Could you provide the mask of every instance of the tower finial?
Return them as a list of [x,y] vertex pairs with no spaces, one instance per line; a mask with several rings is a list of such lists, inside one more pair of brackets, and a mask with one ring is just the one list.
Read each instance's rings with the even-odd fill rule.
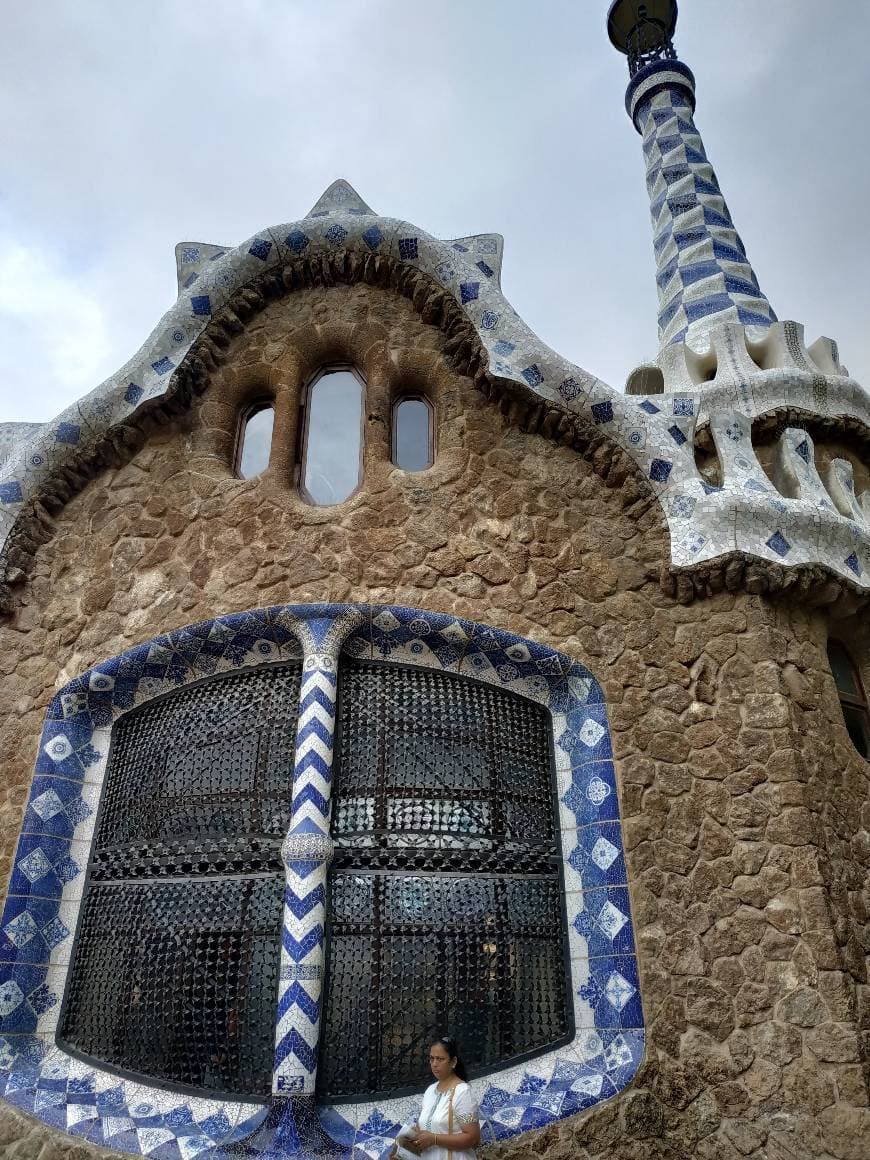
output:
[[768,327],[777,319],[760,288],[693,120],[696,80],[687,65],[677,59],[672,40],[677,18],[677,0],[615,0],[608,11],[608,34],[615,47],[628,56],[630,79],[626,92],[626,108],[643,140],[647,189],[650,198],[659,303],[659,337],[662,348],[701,335],[722,322]]
[[654,61],[664,59],[676,59],[672,38],[677,18],[677,0],[648,0],[644,3],[637,0],[614,0],[608,13],[608,32],[611,41],[616,48],[627,55],[630,75],[634,76],[639,69]]

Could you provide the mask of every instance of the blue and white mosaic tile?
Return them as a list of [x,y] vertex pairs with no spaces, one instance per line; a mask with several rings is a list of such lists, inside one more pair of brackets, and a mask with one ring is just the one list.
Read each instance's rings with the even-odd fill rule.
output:
[[[445,614],[388,606],[314,605],[270,608],[225,616],[167,634],[93,667],[60,690],[50,707],[0,930],[0,1085],[5,1099],[52,1126],[104,1147],[167,1158],[322,1154],[379,1157],[390,1148],[398,1126],[409,1115],[409,1098],[327,1107],[313,1104],[323,951],[325,861],[318,855],[328,830],[337,669],[341,652],[386,663],[423,664],[498,684],[549,708],[558,767],[571,974],[576,1027],[573,1041],[522,1065],[472,1081],[484,1115],[484,1138],[494,1140],[571,1115],[622,1090],[635,1074],[644,1051],[643,1019],[608,723],[600,687],[586,667],[546,646]],[[127,710],[208,674],[284,660],[303,655],[290,832],[283,847],[287,875],[281,983],[277,1012],[273,1097],[268,1106],[195,1096],[133,1081],[70,1056],[54,1043],[113,721]]]

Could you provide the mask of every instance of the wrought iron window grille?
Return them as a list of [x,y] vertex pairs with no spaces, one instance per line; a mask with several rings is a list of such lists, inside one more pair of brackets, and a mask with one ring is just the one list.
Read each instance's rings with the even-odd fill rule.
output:
[[107,774],[58,1037],[64,1049],[121,1073],[195,1091],[266,1098],[271,1089],[284,878],[279,846],[289,823],[291,783],[301,668],[301,661],[214,676],[152,701],[120,718],[113,731]]
[[340,668],[332,833],[336,848],[330,875],[324,1044],[341,1044],[341,1050],[322,1051],[318,1073],[319,1094],[333,1103],[418,1091],[428,1076],[424,1060],[426,1043],[449,1027],[462,1043],[467,1064],[476,1076],[507,1067],[564,1043],[573,1036],[560,842],[549,713],[534,702],[476,680],[431,670],[347,659]]
[[[335,1103],[420,1089],[427,1038],[449,1027],[460,1037],[475,1075],[498,1070],[566,1043],[574,1034],[550,714],[532,700],[457,674],[346,659],[341,660],[332,822],[336,853],[328,880],[327,971],[317,1094]],[[239,1098],[267,1098],[271,1089],[283,895],[280,844],[289,824],[301,664],[294,661],[209,677],[133,709],[116,723],[58,1038],[63,1049],[112,1071],[164,1087]]]

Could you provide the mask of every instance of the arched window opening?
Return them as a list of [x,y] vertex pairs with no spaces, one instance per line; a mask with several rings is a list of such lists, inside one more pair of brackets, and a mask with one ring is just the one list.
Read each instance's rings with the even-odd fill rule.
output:
[[241,419],[236,460],[236,472],[242,479],[250,479],[262,473],[268,466],[270,457],[274,419],[274,407],[271,402],[259,402],[244,412]]
[[352,495],[360,484],[362,456],[363,383],[352,370],[344,369],[324,373],[311,384],[308,393],[304,430],[301,478],[303,492],[314,504],[325,505],[341,503]]
[[446,1026],[459,1035],[467,1065],[478,1075],[545,1052],[571,1036],[573,1012],[567,983],[566,928],[549,713],[536,703],[485,683],[435,671],[347,659],[340,671],[337,751],[340,755],[333,796],[332,835],[335,845],[328,895],[330,912],[324,1042],[343,1046],[321,1055],[318,1077],[322,1097],[341,1101],[417,1089],[426,1079],[424,1046]]
[[830,640],[828,644],[828,658],[838,693],[846,727],[854,746],[865,759],[870,758],[870,720],[867,699],[858,670],[845,646],[837,640]]
[[431,467],[434,461],[434,418],[432,405],[423,397],[405,397],[398,399],[393,407],[392,422],[392,462],[403,470],[411,472],[421,471]]

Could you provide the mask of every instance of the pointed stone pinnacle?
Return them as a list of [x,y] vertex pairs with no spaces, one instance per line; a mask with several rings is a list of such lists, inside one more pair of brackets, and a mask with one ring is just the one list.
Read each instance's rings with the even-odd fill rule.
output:
[[368,206],[350,184],[345,179],[337,179],[326,189],[306,216],[319,216],[332,211],[351,212],[374,215],[374,211]]

